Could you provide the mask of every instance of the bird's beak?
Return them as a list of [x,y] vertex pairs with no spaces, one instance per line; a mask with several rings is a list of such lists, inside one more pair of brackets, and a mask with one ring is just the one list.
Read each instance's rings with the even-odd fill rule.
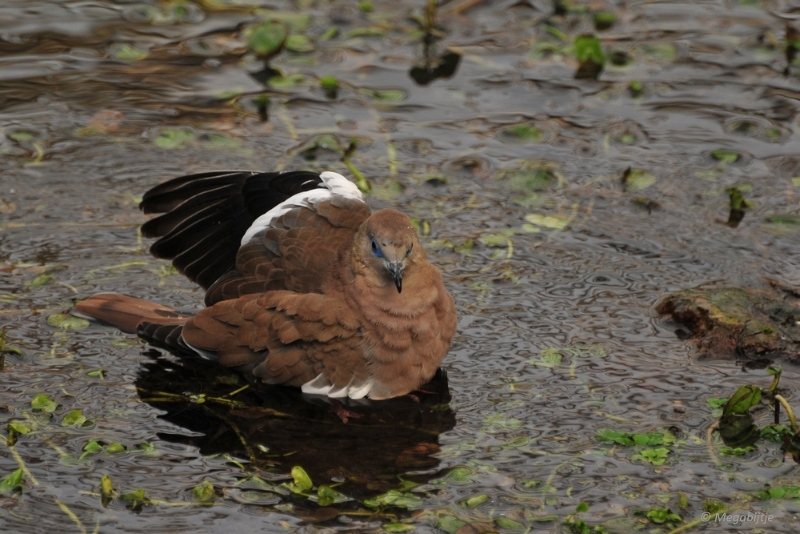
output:
[[402,281],[404,266],[404,261],[387,261],[386,264],[387,268],[394,282],[397,289],[398,293],[400,293],[402,289]]

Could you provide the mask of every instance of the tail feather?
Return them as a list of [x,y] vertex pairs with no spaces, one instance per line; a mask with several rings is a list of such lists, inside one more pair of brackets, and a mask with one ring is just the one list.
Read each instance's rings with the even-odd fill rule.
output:
[[124,332],[134,334],[138,333],[140,324],[145,323],[160,325],[170,325],[181,326],[192,316],[181,314],[168,307],[153,303],[145,300],[114,293],[100,293],[77,303],[74,311],[76,315],[80,315],[106,323],[116,327]]

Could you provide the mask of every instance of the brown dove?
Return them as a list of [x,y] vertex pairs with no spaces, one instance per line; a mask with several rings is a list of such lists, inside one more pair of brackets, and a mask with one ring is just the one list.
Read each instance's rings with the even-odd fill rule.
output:
[[429,262],[408,216],[389,208],[372,213],[359,189],[339,173],[299,173],[215,172],[190,175],[165,182],[145,193],[140,207],[147,213],[161,213],[141,227],[145,237],[159,237],[150,250],[156,257],[170,259],[175,267],[206,290],[205,308],[192,317],[141,299],[110,293],[100,294],[76,304],[76,313],[135,332],[152,343],[211,359],[268,383],[300,387],[304,393],[338,397],[384,399],[407,394],[431,379],[448,351],[456,329],[454,300],[444,287],[440,271]]

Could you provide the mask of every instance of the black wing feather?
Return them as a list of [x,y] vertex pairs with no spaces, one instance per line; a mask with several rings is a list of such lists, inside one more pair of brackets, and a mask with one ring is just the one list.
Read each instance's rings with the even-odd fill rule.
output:
[[142,225],[142,233],[147,237],[159,238],[149,249],[154,256],[170,260],[177,269],[205,289],[227,272],[235,268],[236,256],[242,238],[255,219],[297,193],[317,188],[322,182],[319,174],[306,171],[295,171],[283,173],[262,173],[250,171],[217,171],[190,175],[172,179],[151,189],[144,194],[140,207],[146,214],[157,213],[163,214]]

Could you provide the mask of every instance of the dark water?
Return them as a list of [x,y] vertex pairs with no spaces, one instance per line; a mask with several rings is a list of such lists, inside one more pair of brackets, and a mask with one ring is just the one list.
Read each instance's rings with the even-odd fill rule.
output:
[[[667,507],[689,521],[699,519],[708,500],[775,516],[767,525],[706,522],[702,531],[796,532],[798,501],[755,499],[763,485],[800,485],[800,468],[766,441],[745,456],[722,456],[720,438],[706,434],[715,419],[705,399],[728,396],[742,383],[770,384],[765,371],[743,373],[735,362],[696,361],[693,349],[651,310],[665,292],[700,285],[762,286],[765,275],[800,286],[800,226],[775,219],[800,216],[800,142],[797,133],[800,65],[785,71],[785,25],[800,14],[794,2],[575,2],[573,11],[554,18],[552,2],[450,2],[440,8],[432,57],[450,50],[463,55],[455,73],[418,86],[408,72],[423,62],[422,30],[410,17],[421,15],[424,2],[376,0],[370,12],[349,1],[264,1],[188,3],[6,0],[0,11],[0,311],[9,346],[23,350],[8,356],[0,381],[0,420],[29,421],[35,428],[12,448],[0,444],[0,477],[26,465],[22,494],[0,497],[0,530],[12,532],[168,532],[374,529],[400,518],[421,532],[452,530],[463,523],[493,523],[500,531],[567,532],[561,523],[584,500],[590,508],[582,517],[613,532],[675,528],[650,523],[638,512]],[[332,506],[342,515],[313,526],[314,502],[243,482],[246,450],[217,412],[195,403],[158,402],[140,388],[187,396],[205,393],[214,370],[182,366],[165,356],[155,360],[137,340],[105,327],[61,331],[46,320],[96,291],[119,291],[187,309],[200,307],[202,293],[149,255],[135,230],[145,219],[135,207],[143,191],[171,176],[217,168],[328,169],[351,174],[339,159],[352,138],[359,141],[351,162],[373,183],[372,207],[399,207],[431,229],[423,241],[458,303],[459,333],[447,361],[450,405],[422,402],[388,431],[351,431],[325,406],[310,406],[300,398],[247,399],[290,411],[291,417],[235,421],[257,449],[259,475],[278,486],[294,464],[306,466],[316,485],[345,481],[338,489],[353,500]],[[287,76],[299,74],[295,85],[267,88],[253,76],[262,64],[246,52],[246,28],[276,14],[315,45],[312,52],[282,51],[270,64]],[[592,11],[614,12],[618,22],[599,34],[606,53],[624,54],[626,66],[609,65],[597,80],[576,80],[572,39],[593,30]],[[678,439],[662,466],[631,458],[638,448],[613,446],[594,438],[600,428],[642,433],[670,429]],[[414,481],[412,512],[395,507],[371,516],[363,499],[403,485]],[[104,508],[98,490],[104,473],[121,494],[141,488],[154,503],[132,512],[117,498]],[[728,227],[728,188],[736,186],[753,205],[737,228]],[[211,506],[195,505],[190,491],[207,479],[220,493]],[[31,411],[30,399],[45,392],[60,404],[52,417]],[[90,454],[78,460],[88,440],[125,445],[126,452]],[[82,428],[60,426],[63,415],[78,408],[93,422]],[[794,404],[798,369],[784,366],[785,396]],[[323,75],[337,76],[341,88],[332,99],[318,85]],[[624,192],[619,177],[630,166],[639,176]],[[215,382],[216,392],[231,392],[240,386]],[[329,445],[355,441],[362,452]],[[481,495],[488,499],[472,508],[464,500]],[[630,81],[643,83],[642,95],[631,94]],[[105,379],[86,375],[104,368]]]

